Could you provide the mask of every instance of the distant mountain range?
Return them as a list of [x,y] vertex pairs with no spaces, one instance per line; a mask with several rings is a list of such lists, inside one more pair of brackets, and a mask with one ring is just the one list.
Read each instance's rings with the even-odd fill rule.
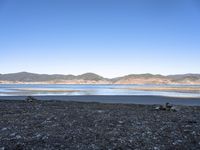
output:
[[4,74],[0,74],[0,83],[3,84],[11,84],[15,83],[22,84],[70,84],[200,84],[200,74],[190,74],[170,75],[166,76],[162,75],[144,74],[133,74],[115,78],[105,78],[96,74],[92,73],[87,73],[80,75],[77,76],[73,75],[66,75],[56,74],[52,75],[44,74],[39,74],[24,72],[20,72],[18,73]]

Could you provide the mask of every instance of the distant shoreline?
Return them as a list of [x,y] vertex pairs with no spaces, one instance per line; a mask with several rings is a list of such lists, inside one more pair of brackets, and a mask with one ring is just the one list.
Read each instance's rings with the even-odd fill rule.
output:
[[63,82],[62,84],[62,82],[60,83],[44,82],[1,82],[0,80],[0,85],[1,85],[5,84],[10,85],[8,84],[13,85],[11,84],[16,85],[14,84],[18,85],[17,84],[21,85],[25,84],[23,85],[147,85],[152,86],[150,85],[161,86],[171,86],[169,85],[176,86],[180,86],[178,85],[183,86],[185,85],[188,86],[186,85],[191,86],[200,86],[200,83],[191,84],[181,83],[170,83],[166,84],[154,83],[129,83],[131,84],[127,83],[67,83]]
[[150,91],[157,91],[170,92],[174,92],[189,93],[200,93],[200,87],[175,87],[171,86],[167,87],[163,87],[162,85],[158,87],[140,87],[130,88],[130,90],[135,90]]

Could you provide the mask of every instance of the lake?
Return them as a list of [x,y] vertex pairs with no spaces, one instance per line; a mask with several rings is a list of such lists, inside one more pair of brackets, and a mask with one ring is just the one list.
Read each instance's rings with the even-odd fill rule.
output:
[[192,85],[76,85],[56,84],[0,84],[0,96],[18,96],[35,95],[39,96],[46,95],[46,96],[53,95],[146,95],[159,96],[180,97],[200,97],[200,91],[193,92],[189,91],[185,92],[186,91],[178,91],[180,92],[174,91],[152,91],[138,90],[134,90],[134,88],[147,87],[151,86],[152,87],[187,87],[185,88],[195,87],[200,88],[200,85],[190,86]]

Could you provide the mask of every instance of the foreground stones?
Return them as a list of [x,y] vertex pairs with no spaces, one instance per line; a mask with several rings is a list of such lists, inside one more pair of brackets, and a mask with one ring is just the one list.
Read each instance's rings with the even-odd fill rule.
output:
[[173,104],[167,103],[164,105],[157,106],[156,105],[155,110],[159,110],[172,111],[178,111],[178,108],[177,107],[172,105]]
[[135,149],[154,150],[177,149],[185,150],[192,149],[200,149],[200,107],[189,107],[179,106],[180,110],[176,112],[168,111],[159,111],[155,110],[156,106],[140,105],[112,104],[88,103],[69,102],[57,101],[40,101],[38,100],[33,103],[28,103],[25,101],[0,101],[0,149],[31,149],[35,150],[46,149],[92,149]]

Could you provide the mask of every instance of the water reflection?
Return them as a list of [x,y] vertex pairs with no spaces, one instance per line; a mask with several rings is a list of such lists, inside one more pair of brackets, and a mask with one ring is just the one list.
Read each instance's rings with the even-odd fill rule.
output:
[[[33,95],[155,95],[162,96],[183,97],[200,97],[200,92],[198,88],[200,89],[200,85],[148,85],[73,85],[55,84],[57,85],[51,84],[1,84],[0,87],[0,95],[3,96],[12,96]],[[195,92],[191,90],[187,91],[157,91],[147,90],[134,90],[134,89],[143,87],[165,87],[186,88],[197,88]]]

